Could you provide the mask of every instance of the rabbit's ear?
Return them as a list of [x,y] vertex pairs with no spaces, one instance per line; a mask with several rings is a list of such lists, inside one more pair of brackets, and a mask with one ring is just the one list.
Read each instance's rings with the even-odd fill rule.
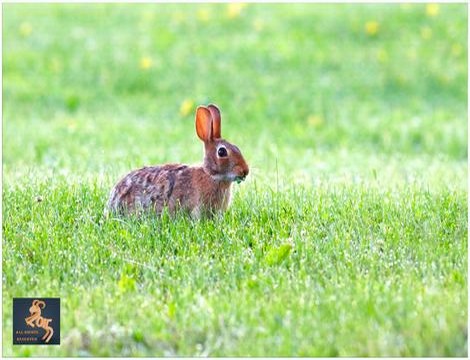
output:
[[216,105],[212,104],[211,104],[206,108],[208,108],[211,114],[212,118],[212,132],[213,138],[221,138],[221,116],[220,111]]
[[196,111],[196,131],[198,136],[202,141],[206,142],[211,141],[213,137],[212,132],[212,119],[211,112],[205,107],[199,106]]

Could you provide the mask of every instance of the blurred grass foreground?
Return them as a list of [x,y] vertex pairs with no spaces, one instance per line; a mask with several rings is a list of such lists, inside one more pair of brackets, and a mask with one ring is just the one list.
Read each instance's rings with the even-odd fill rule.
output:
[[[229,4],[3,4],[3,351],[6,356],[421,356],[467,356],[467,97],[467,4]],[[194,112],[197,104],[217,103],[222,112],[224,137],[240,147],[252,170],[247,181],[234,189],[233,206],[223,217],[210,221],[155,219],[100,222],[108,191],[123,174],[140,166],[172,162],[201,163],[202,147],[194,132]],[[12,346],[12,297],[62,297],[61,346]]]

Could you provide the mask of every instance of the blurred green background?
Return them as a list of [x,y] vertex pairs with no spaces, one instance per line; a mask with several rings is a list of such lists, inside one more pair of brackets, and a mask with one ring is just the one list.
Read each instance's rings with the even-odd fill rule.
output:
[[[240,146],[259,178],[271,178],[276,170],[288,178],[311,182],[325,174],[364,173],[369,177],[371,168],[387,178],[406,175],[417,169],[417,176],[435,177],[429,168],[465,163],[467,158],[467,70],[466,5],[398,4],[391,5],[251,4],[161,5],[144,4],[134,5],[17,5],[4,5],[3,112],[4,148],[4,175],[27,168],[61,169],[91,173],[114,170],[120,174],[131,167],[168,161],[197,162],[201,160],[201,146],[194,133],[194,109],[198,104],[212,102],[218,104],[223,114],[223,135]],[[416,160],[413,168],[403,170],[403,159]]]

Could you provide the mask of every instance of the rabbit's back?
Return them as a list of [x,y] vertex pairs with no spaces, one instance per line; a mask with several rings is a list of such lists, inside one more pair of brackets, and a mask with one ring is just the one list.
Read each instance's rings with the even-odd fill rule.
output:
[[[190,169],[187,165],[175,164],[169,164],[160,166],[146,167],[133,171],[128,174],[115,185],[111,192],[108,204],[108,209],[115,212],[127,212],[132,213],[144,210],[154,210],[159,214],[166,205],[172,211],[177,203],[181,204],[185,203],[185,197],[191,195],[183,193],[179,190],[183,184],[189,185],[191,181],[191,173]],[[178,194],[174,193],[177,186],[178,188]]]

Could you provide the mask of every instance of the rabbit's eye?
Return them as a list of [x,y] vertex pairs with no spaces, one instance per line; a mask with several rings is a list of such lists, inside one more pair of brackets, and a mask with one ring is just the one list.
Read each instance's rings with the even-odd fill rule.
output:
[[218,148],[217,153],[218,157],[226,157],[228,155],[227,152],[226,148],[222,146]]

